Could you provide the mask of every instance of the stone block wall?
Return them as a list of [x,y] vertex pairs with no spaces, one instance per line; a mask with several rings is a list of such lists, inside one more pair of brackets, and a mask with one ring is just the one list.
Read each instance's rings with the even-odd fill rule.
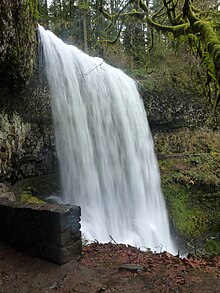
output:
[[60,265],[63,264],[80,255],[82,248],[80,226],[80,219],[81,211],[80,206],[48,204],[37,204],[18,202],[11,202],[7,200],[0,200],[0,239],[11,244],[16,248],[34,257],[37,257],[49,260]]

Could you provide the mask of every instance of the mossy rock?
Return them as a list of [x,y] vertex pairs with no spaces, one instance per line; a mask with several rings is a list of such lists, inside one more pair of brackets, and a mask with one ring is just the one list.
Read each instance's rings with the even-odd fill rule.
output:
[[215,239],[208,239],[205,244],[204,249],[207,254],[211,256],[217,255],[220,254],[220,242]]
[[33,73],[34,68],[36,68],[36,45],[37,41],[36,34],[36,30],[37,22],[36,22],[38,11],[37,13],[38,1],[36,0],[1,0],[1,33],[3,37],[0,46],[1,51],[0,62],[0,85],[8,89],[15,90],[19,90],[28,83]]
[[45,204],[45,202],[37,197],[38,196],[33,195],[35,192],[33,188],[28,188],[28,189],[22,192],[20,196],[20,200],[21,202],[25,202],[39,204]]
[[191,242],[201,245],[206,241],[207,234],[214,237],[219,234],[220,220],[220,168],[220,144],[219,133],[206,129],[197,130],[181,129],[183,130],[166,133],[160,133],[156,135],[155,145],[158,154],[161,173],[161,178],[162,188],[166,201],[172,226],[176,232],[185,242]]

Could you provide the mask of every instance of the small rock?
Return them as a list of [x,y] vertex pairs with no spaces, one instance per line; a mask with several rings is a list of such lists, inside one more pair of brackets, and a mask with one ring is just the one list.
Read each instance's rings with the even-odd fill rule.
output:
[[182,284],[180,285],[185,284],[185,279],[182,277],[177,277],[175,281],[175,283]]
[[164,255],[169,258],[173,257],[173,255],[166,251],[165,250]]
[[53,282],[49,288],[49,290],[58,289],[59,287],[58,283],[57,282]]
[[125,270],[135,273],[140,273],[144,271],[144,269],[145,269],[143,265],[137,264],[124,264],[119,267],[119,271],[123,271]]
[[96,293],[100,293],[106,291],[106,287],[104,286],[100,288],[96,291]]

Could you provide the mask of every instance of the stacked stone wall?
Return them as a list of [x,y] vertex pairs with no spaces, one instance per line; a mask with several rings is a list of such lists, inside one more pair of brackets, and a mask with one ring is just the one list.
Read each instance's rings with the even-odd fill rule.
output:
[[61,265],[75,258],[80,255],[82,248],[80,226],[80,218],[81,212],[80,207],[68,205],[42,204],[35,204],[19,202],[14,202],[6,200],[0,200],[0,239],[13,245],[17,249],[29,254],[31,256],[45,259]]

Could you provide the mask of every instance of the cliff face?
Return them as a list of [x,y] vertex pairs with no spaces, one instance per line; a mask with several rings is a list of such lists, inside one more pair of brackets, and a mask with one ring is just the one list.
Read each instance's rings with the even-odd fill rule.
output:
[[0,181],[9,180],[13,183],[20,179],[31,176],[47,174],[55,171],[55,151],[50,104],[50,100],[46,86],[41,80],[37,68],[37,37],[36,32],[37,0],[1,0],[0,7],[0,25],[1,29],[0,40]]
[[28,87],[16,95],[15,93],[4,97],[9,99],[0,110],[0,181],[8,180],[14,183],[18,180],[28,177],[53,173],[56,171],[55,144],[51,116],[50,101],[46,87],[40,82],[37,86],[35,83],[36,81],[33,77],[33,80],[29,82]]
[[1,14],[0,23],[1,30],[0,41],[0,82],[8,89],[12,87],[17,88],[25,85],[30,77],[33,71],[35,61],[36,37],[36,30],[37,0],[2,0],[0,6],[0,16]]
[[[191,82],[183,80],[183,82],[176,83],[171,80],[168,82],[162,82],[158,73],[158,76],[150,76],[151,79],[155,78],[151,86],[150,86],[140,82],[140,90],[148,118],[149,123],[152,131],[170,131],[172,132],[182,128],[199,128],[205,126],[212,129],[219,129],[220,125],[220,120],[219,109],[215,109],[207,99],[205,96],[205,90],[204,86],[199,84],[197,79],[194,77]],[[145,83],[149,77],[146,75]]]

